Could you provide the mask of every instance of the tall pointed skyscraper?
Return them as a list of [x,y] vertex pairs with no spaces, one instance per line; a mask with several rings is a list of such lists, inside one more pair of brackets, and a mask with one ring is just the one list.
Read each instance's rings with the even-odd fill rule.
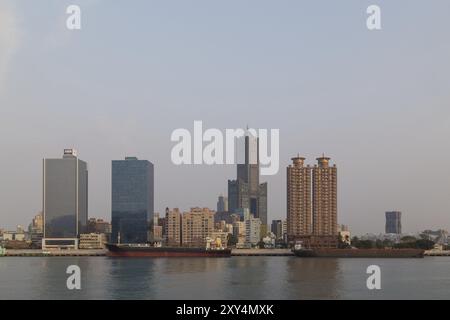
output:
[[256,218],[260,218],[263,225],[267,225],[267,183],[259,184],[259,139],[249,134],[245,136],[244,154],[245,156],[242,163],[237,164],[237,180],[228,180],[228,190],[229,212],[234,213],[239,209],[243,209],[247,208]]

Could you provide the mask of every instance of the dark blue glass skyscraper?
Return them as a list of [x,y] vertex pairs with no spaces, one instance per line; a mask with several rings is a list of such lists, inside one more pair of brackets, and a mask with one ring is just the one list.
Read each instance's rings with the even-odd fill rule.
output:
[[139,160],[134,157],[126,157],[125,160],[116,160],[112,161],[112,228],[111,241],[114,243],[143,243],[147,242],[150,223],[153,218],[154,208],[154,171],[153,164],[146,160]]
[[389,212],[385,213],[386,218],[385,231],[387,233],[397,234],[401,234],[402,232],[401,217],[401,212],[397,211],[393,211]]

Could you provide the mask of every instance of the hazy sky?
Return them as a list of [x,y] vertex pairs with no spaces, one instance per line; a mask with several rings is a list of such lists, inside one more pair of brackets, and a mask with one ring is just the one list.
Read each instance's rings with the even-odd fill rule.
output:
[[[323,151],[338,165],[339,222],[350,226],[352,233],[383,232],[385,210],[402,210],[404,231],[413,232],[428,228],[450,228],[450,34],[450,1],[383,1],[217,0],[173,1],[99,1],[0,0],[0,226],[11,228],[18,224],[27,225],[42,206],[42,157],[61,157],[64,148],[75,147],[89,166],[89,216],[110,219],[110,182],[111,160],[134,156],[152,161],[155,166],[155,211],[163,212],[166,206],[187,209],[192,206],[215,207],[218,194],[227,192],[227,179],[235,178],[235,166],[174,166],[170,159],[172,130],[179,128],[193,129],[193,120],[202,120],[205,127],[218,129],[250,127],[280,129],[280,170],[278,175],[264,178],[268,183],[269,219],[286,218],[286,166],[297,152],[305,156],[311,165]],[[82,9],[82,31],[69,31],[66,27],[66,6],[77,3]],[[371,4],[380,4],[382,12],[382,31],[369,31],[366,27],[366,7]]]

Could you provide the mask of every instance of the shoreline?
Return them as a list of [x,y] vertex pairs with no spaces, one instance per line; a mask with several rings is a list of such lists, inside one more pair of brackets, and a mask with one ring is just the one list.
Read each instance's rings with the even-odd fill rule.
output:
[[[13,249],[7,250],[6,254],[0,257],[0,259],[4,257],[102,257],[106,256],[107,250],[105,249],[90,249],[68,250],[42,251],[41,249]],[[290,249],[232,249],[231,257],[240,257],[251,256],[255,257],[270,256],[277,257],[296,256]],[[445,251],[429,250],[424,252],[424,257],[429,257],[450,256],[450,250]],[[344,256],[342,257],[334,257],[337,258],[349,258]],[[382,257],[373,257],[377,259]]]

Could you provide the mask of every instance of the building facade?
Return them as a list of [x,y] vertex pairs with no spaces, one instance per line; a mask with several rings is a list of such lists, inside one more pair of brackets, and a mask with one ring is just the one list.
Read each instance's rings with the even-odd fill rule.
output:
[[402,233],[401,214],[401,212],[397,211],[391,211],[385,213],[386,220],[385,229],[385,233],[400,234]]
[[223,212],[228,212],[228,198],[221,195],[218,197],[217,206],[217,211],[218,213]]
[[71,247],[76,248],[78,244],[78,236],[86,231],[88,216],[88,172],[87,163],[79,159],[74,149],[65,149],[63,158],[59,159],[43,159],[43,214],[44,236],[42,244],[43,248],[50,247]]
[[102,219],[91,218],[88,220],[88,224],[87,233],[92,233],[107,234],[105,235],[111,234],[112,230],[111,229],[111,224],[108,222]]
[[107,235],[105,234],[93,233],[88,233],[86,234],[80,234],[79,243],[79,249],[102,249],[104,248],[106,243],[107,243]]
[[261,238],[261,220],[258,218],[253,217],[251,214],[250,218],[245,221],[245,225],[246,245],[249,247],[255,246],[260,242]]
[[233,224],[233,236],[235,239],[237,248],[243,248],[245,244],[246,240],[246,227],[245,222],[241,221],[235,221]]
[[39,213],[33,218],[31,223],[29,226],[29,236],[32,243],[32,248],[41,248],[42,246],[43,232],[44,228],[43,217],[42,213]]
[[272,220],[271,229],[271,231],[275,236],[277,240],[283,239],[283,233],[282,220]]
[[154,211],[154,168],[152,163],[146,160],[139,160],[134,157],[126,157],[125,160],[116,160],[112,161],[112,216],[111,223],[112,227],[111,240],[114,243],[146,243],[148,240],[148,234]]
[[337,236],[337,169],[336,165],[330,167],[329,162],[330,158],[323,156],[316,159],[318,163],[312,170],[312,196],[313,232],[314,236]]
[[287,242],[291,245],[298,241],[302,242],[305,247],[336,247],[338,243],[337,202],[337,170],[336,165],[330,166],[329,161],[331,159],[324,156],[317,158],[318,164],[313,167],[303,165],[305,158],[299,156],[292,158],[293,164],[287,166]]
[[311,166],[304,166],[304,162],[305,158],[299,156],[292,158],[293,164],[287,167],[287,232],[289,240],[293,241],[297,238],[311,235],[312,231],[311,183]]
[[214,216],[215,212],[207,208],[197,208],[191,208],[190,212],[183,213],[182,220],[182,231],[181,229],[182,246],[187,247],[205,247],[206,245],[207,238],[211,238],[212,233],[214,230]]
[[165,229],[166,245],[171,246],[178,247],[182,245],[181,240],[181,218],[182,214],[178,208],[174,208],[173,210],[169,210],[169,208],[166,208],[165,225]]

